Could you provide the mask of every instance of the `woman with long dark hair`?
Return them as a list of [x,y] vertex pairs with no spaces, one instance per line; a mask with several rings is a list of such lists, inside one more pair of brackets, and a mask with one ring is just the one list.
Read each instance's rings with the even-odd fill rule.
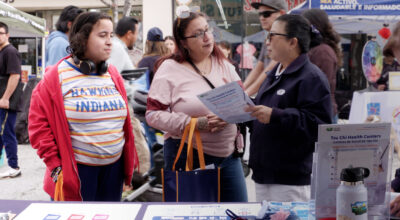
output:
[[[197,128],[200,132],[203,145],[206,164],[213,164],[221,169],[221,202],[247,202],[246,186],[240,159],[234,156],[235,141],[237,134],[237,125],[227,123],[210,112],[200,101],[196,96],[227,83],[240,80],[233,66],[224,56],[214,42],[212,27],[209,26],[205,15],[199,12],[189,12],[189,17],[175,19],[173,27],[173,34],[177,44],[177,48],[173,54],[160,60],[160,65],[156,72],[149,92],[146,117],[147,123],[154,128],[166,131],[164,149],[165,169],[171,170],[175,158],[177,154],[181,136],[185,127],[190,121],[191,117],[198,118]],[[186,154],[182,153],[177,165],[177,170],[185,168]],[[194,169],[199,167],[196,151],[194,157]]]
[[330,86],[332,106],[332,119],[335,124],[338,119],[338,113],[337,106],[335,98],[336,82],[336,75],[338,68],[342,66],[342,50],[340,46],[341,38],[339,34],[335,31],[332,25],[329,20],[328,16],[325,11],[318,9],[308,9],[301,14],[310,22],[313,27],[313,34],[318,36],[311,42],[311,48],[308,54],[311,62],[319,67],[326,75],[328,79]]

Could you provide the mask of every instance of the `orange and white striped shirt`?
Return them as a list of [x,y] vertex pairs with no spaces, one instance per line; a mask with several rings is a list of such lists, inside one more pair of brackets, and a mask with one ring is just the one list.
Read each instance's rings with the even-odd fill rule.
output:
[[87,75],[83,74],[74,66],[67,61],[63,61],[58,68],[59,78],[63,96],[66,115],[68,121],[75,158],[78,163],[96,166],[110,164],[120,159],[125,141],[123,128],[127,114],[127,107],[122,97],[115,87],[115,85],[108,72],[102,75]]

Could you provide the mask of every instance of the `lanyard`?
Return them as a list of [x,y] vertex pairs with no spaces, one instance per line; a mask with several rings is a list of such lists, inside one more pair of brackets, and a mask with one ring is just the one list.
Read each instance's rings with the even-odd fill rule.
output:
[[213,90],[215,87],[206,77],[202,75],[200,70],[198,68],[192,61],[190,58],[187,60],[189,64],[193,67],[198,74],[202,76],[202,77]]

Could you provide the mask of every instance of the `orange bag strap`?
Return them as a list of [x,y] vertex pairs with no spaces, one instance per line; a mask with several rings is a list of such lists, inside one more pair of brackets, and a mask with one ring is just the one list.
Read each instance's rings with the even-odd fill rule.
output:
[[57,179],[56,185],[55,187],[55,191],[54,200],[57,201],[64,201],[63,183],[63,171],[61,171],[58,176]]
[[183,149],[184,144],[189,132],[190,128],[190,123],[185,127],[184,131],[183,136],[182,136],[180,145],[173,165],[172,170],[175,171],[175,166],[180,156]]
[[189,125],[190,125],[190,129],[189,134],[187,145],[187,152],[186,165],[186,169],[184,170],[188,171],[193,170],[193,143],[192,145],[193,136],[196,126],[197,122],[197,118],[192,118]]
[[200,166],[200,167],[203,171],[205,168],[205,161],[204,156],[203,147],[200,135],[200,132],[196,130],[195,133],[196,140],[198,153],[199,160]]
[[191,118],[191,120],[189,124],[185,127],[184,131],[178,151],[173,165],[172,170],[175,171],[175,167],[178,160],[182,152],[185,142],[186,138],[188,137],[187,147],[188,147],[187,153],[186,166],[186,171],[189,171],[193,169],[193,144],[192,146],[193,135],[194,133],[197,146],[198,154],[200,166],[201,169],[205,169],[205,162],[204,158],[203,147],[200,136],[200,132],[196,130],[197,118]]
[[203,147],[200,136],[200,132],[196,129],[197,119],[198,118],[192,118],[191,121],[190,125],[190,129],[188,143],[188,151],[186,163],[186,171],[194,170],[193,169],[193,143],[192,145],[193,133],[195,136],[197,147],[200,166],[200,167],[203,171],[205,168],[205,162],[204,158]]

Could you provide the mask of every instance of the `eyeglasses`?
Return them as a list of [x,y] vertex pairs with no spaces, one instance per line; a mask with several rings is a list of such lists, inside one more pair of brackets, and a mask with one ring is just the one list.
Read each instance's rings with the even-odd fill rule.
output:
[[276,35],[281,36],[289,37],[289,35],[280,33],[277,33],[269,32],[266,39],[267,41],[271,41],[271,38]]
[[264,11],[257,13],[260,15],[258,16],[263,16],[264,18],[268,18],[269,17],[274,13],[279,12],[277,10],[271,11],[270,11],[266,10],[268,11]]
[[184,39],[192,38],[203,39],[206,33],[210,34],[213,33],[213,28],[211,27],[209,28],[208,29],[199,31],[194,34],[193,35],[184,37]]
[[7,34],[6,32],[0,32],[0,35]]

